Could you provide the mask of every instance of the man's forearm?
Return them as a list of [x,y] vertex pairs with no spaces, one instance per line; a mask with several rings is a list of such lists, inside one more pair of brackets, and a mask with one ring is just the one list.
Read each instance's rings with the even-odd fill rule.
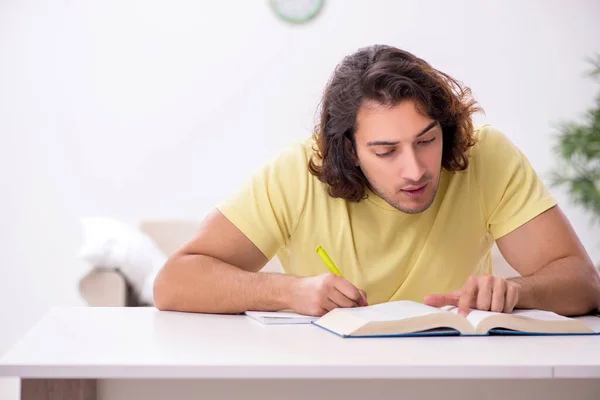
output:
[[214,313],[239,313],[249,310],[280,310],[288,307],[288,299],[292,282],[296,277],[282,274],[258,273],[245,271],[212,257],[197,255],[183,255],[169,261],[156,278],[154,286],[154,302],[156,307],[162,310]]
[[582,268],[584,262],[581,258],[573,256],[557,260],[545,266],[530,276],[511,278],[509,280],[519,285],[519,296],[516,308],[537,309],[550,310],[562,315],[581,315],[600,307],[600,278],[597,272],[588,273],[589,268]]

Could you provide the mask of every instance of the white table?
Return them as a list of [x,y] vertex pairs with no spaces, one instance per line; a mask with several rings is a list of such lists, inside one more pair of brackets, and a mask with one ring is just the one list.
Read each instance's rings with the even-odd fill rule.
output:
[[[421,398],[504,398],[509,395],[518,398],[600,398],[600,336],[526,337],[450,337],[343,339],[313,325],[264,325],[248,317],[167,312],[161,312],[153,308],[54,308],[0,359],[0,376],[21,377],[23,399],[53,397],[37,397],[42,392],[52,390],[63,398],[87,399],[164,398],[207,398],[303,398],[398,398],[400,393]],[[588,323],[600,329],[600,317],[584,317]]]

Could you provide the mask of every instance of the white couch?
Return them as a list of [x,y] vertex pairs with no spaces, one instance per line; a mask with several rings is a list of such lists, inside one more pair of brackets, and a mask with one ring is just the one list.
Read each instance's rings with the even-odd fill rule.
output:
[[[145,306],[149,304],[140,303],[138,297],[119,269],[108,269],[100,267],[94,267],[79,280],[79,293],[89,306]],[[139,225],[139,229],[150,237],[166,255],[171,255],[181,246],[195,235],[199,225],[198,221],[178,220],[144,220]],[[281,266],[275,256],[261,271],[276,272],[282,272]]]
[[[122,273],[117,269],[107,269],[96,267],[80,279],[79,286],[79,293],[89,306],[142,306],[149,305],[141,303]],[[147,220],[141,222],[139,226],[140,230],[152,238],[161,250],[167,255],[171,255],[181,246],[195,235],[199,222],[182,220]],[[495,245],[492,252],[492,258],[494,274],[501,277],[518,276],[517,272],[508,265]],[[280,264],[275,256],[261,271],[276,272],[283,272]]]

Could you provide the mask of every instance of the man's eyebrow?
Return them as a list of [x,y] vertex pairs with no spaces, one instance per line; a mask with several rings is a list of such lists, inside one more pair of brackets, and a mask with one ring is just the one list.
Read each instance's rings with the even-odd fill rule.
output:
[[431,123],[418,134],[417,133],[416,137],[419,137],[425,134],[437,125],[438,122],[436,121],[432,121]]
[[[367,146],[371,146],[390,145],[395,145],[399,143],[399,141],[389,141],[382,140],[378,141],[371,141],[367,143]],[[436,121],[431,122],[431,123],[415,136],[415,138],[417,138],[425,134],[437,125],[438,121]]]

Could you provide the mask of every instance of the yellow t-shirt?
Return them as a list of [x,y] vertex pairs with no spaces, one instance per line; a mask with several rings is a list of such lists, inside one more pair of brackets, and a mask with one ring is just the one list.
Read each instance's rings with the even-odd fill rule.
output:
[[461,288],[470,275],[492,273],[490,251],[494,240],[508,233],[556,204],[524,155],[499,131],[487,125],[476,129],[477,144],[470,149],[470,165],[465,171],[451,173],[443,169],[437,194],[430,208],[420,214],[406,214],[394,208],[368,190],[368,198],[357,203],[328,196],[325,185],[308,171],[308,161],[313,153],[311,140],[291,146],[257,172],[241,190],[218,206],[219,210],[235,225],[270,259],[277,255],[286,273],[303,276],[327,273],[328,269],[314,251],[319,244],[323,247],[346,279],[367,292],[370,305],[402,298],[422,302],[425,295],[450,292]]

